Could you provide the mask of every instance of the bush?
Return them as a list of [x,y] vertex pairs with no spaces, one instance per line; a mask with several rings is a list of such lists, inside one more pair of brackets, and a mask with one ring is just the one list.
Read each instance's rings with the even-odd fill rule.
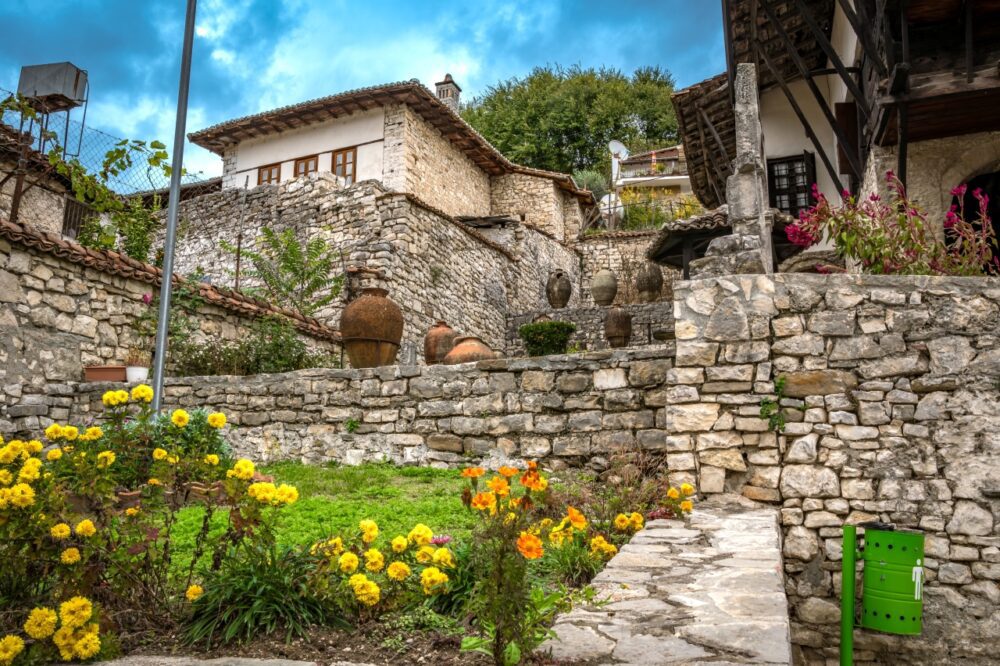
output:
[[575,332],[576,328],[572,323],[560,321],[546,321],[522,325],[519,330],[519,335],[524,342],[526,350],[529,356],[540,356],[566,353],[570,336]]

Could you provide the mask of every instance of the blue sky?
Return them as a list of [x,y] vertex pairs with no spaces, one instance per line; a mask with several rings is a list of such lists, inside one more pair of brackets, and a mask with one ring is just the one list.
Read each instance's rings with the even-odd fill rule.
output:
[[[463,95],[475,95],[497,80],[526,74],[533,66],[551,64],[615,67],[626,71],[653,64],[671,71],[681,88],[724,70],[719,0],[435,0],[200,0],[198,11],[188,123],[188,132],[234,117],[366,85],[415,78],[430,86],[449,71],[463,88]],[[0,88],[15,89],[20,65],[69,60],[90,73],[91,93],[87,124],[115,135],[166,141],[172,139],[185,0],[8,0],[0,1],[0,25],[7,27],[0,51]],[[184,158],[188,170],[219,174],[222,165],[215,156],[189,144]]]

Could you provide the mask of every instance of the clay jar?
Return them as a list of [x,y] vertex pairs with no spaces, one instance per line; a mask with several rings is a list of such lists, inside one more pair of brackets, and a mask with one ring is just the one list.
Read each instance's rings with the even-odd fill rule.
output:
[[663,277],[660,267],[648,261],[638,272],[636,279],[636,287],[641,302],[648,303],[653,302],[659,299],[663,285]]
[[439,320],[431,328],[426,335],[424,341],[424,355],[425,363],[429,365],[439,364],[452,349],[458,335],[456,331],[450,327],[443,321]]
[[608,310],[605,320],[605,335],[611,347],[619,348],[628,346],[631,337],[632,329],[632,317],[625,309],[614,307]]
[[603,306],[607,306],[612,304],[617,294],[618,288],[618,282],[614,273],[608,269],[601,269],[595,273],[591,281],[591,292],[594,302],[598,305]]
[[387,297],[388,291],[380,288],[365,288],[359,297],[346,306],[340,318],[340,327],[343,344],[353,368],[365,368],[392,365],[395,361],[403,331],[403,318],[400,308]]
[[551,273],[546,286],[546,293],[547,299],[551,307],[558,309],[564,308],[567,305],[572,293],[572,284],[564,271],[560,270],[556,270]]
[[443,364],[450,365],[492,359],[496,357],[495,353],[478,336],[463,336],[455,339],[454,347],[447,354],[443,360]]

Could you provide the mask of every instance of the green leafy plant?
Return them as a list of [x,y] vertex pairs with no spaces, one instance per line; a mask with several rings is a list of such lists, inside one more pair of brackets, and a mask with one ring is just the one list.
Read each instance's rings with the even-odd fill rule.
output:
[[780,405],[781,400],[784,398],[784,390],[786,383],[786,379],[783,375],[776,378],[774,383],[775,399],[763,398],[760,404],[760,418],[767,420],[769,430],[776,432],[782,432],[786,425],[786,419]]
[[143,200],[139,197],[132,197],[127,200],[123,207],[113,212],[111,217],[113,225],[121,239],[121,248],[127,256],[142,262],[148,262],[150,252],[153,242],[153,234],[160,223],[158,215],[161,208],[159,196],[155,194],[149,207],[145,206]]
[[[244,248],[239,250],[251,263],[246,273],[247,277],[259,280],[262,286],[243,290],[249,293],[257,292],[270,302],[289,307],[305,315],[312,315],[333,301],[340,293],[344,278],[337,270],[342,254],[329,246],[326,240],[318,236],[302,242],[291,228],[279,232],[269,227],[264,227],[256,240],[257,251]],[[228,243],[222,243],[223,248],[236,254],[237,249]]]
[[[507,640],[498,625],[488,620],[480,620],[481,636],[468,636],[462,639],[461,650],[477,652],[491,656],[497,666],[514,666],[520,663],[546,640],[555,635],[550,626],[558,613],[567,611],[572,607],[571,597],[564,587],[554,591],[547,591],[542,587],[533,587],[524,602],[524,606],[519,615],[520,623],[517,640]],[[503,646],[498,654],[497,648]]]
[[345,431],[351,434],[355,433],[360,427],[360,423],[358,419],[354,418],[348,418],[344,424]]
[[570,322],[556,321],[545,321],[522,325],[517,332],[524,342],[526,350],[529,356],[539,356],[566,353],[570,336],[575,332],[576,326]]

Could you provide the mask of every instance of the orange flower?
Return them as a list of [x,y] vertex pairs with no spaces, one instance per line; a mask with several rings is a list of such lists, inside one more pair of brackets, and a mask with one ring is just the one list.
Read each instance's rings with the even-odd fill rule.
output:
[[483,467],[474,467],[470,468],[462,469],[461,476],[465,478],[472,478],[472,479],[480,477],[484,475],[486,471]]
[[537,462],[532,461],[528,461],[526,464],[529,471],[535,471],[537,468]]
[[543,491],[547,486],[547,480],[542,477],[538,472],[532,469],[526,472],[520,477],[520,481],[523,486],[533,491]]
[[497,499],[493,492],[479,492],[472,500],[471,504],[472,508],[482,511],[489,510],[492,514],[496,509],[496,505]]
[[508,466],[502,466],[498,469],[498,473],[503,477],[510,478],[518,474],[519,470],[516,468]]
[[537,559],[542,557],[544,551],[541,540],[536,536],[525,531],[522,531],[517,542],[518,551],[527,559]]
[[506,479],[498,476],[493,478],[487,483],[487,487],[498,496],[502,497],[508,495],[510,491],[510,487]]
[[587,521],[584,515],[578,510],[570,506],[567,509],[567,518],[572,526],[574,528],[580,530],[586,529]]
[[690,500],[684,500],[680,503],[679,508],[684,512],[690,512],[693,508],[693,502]]
[[667,492],[667,497],[671,499],[678,499],[680,495],[679,491],[674,487],[670,487]]

